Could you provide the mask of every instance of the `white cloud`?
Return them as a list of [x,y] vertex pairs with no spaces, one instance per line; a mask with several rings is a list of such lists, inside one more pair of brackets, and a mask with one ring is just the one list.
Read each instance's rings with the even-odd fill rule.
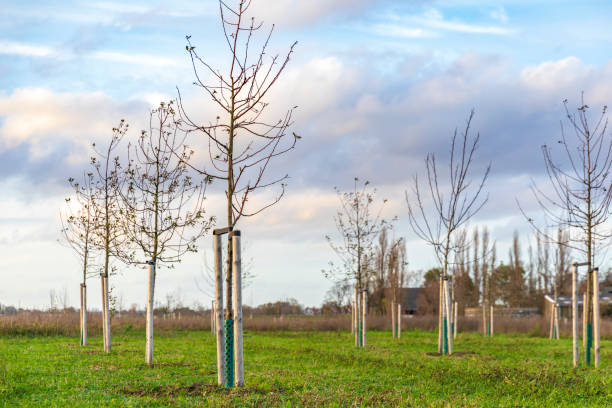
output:
[[46,46],[6,41],[0,41],[0,54],[12,55],[16,55],[36,57],[47,57],[57,55],[52,48]]
[[[515,33],[514,29],[506,27],[494,25],[484,25],[467,23],[455,19],[451,20],[446,19],[440,11],[434,8],[429,8],[420,15],[408,15],[390,14],[385,18],[392,23],[378,24],[375,25],[377,32],[381,34],[385,33],[391,36],[414,38],[432,37],[437,36],[436,30],[450,31],[471,34],[508,35]],[[383,27],[390,27],[385,31]]]
[[[257,269],[261,274],[257,284],[258,302],[276,299],[280,291],[312,304],[317,302],[326,284],[320,280],[320,271],[334,255],[325,245],[323,236],[334,231],[332,216],[337,208],[337,199],[332,189],[334,183],[344,187],[356,176],[369,178],[381,191],[379,196],[390,198],[389,215],[406,216],[403,195],[411,175],[422,170],[424,154],[430,151],[439,152],[442,161],[454,128],[462,126],[471,106],[476,108],[474,127],[482,136],[477,165],[494,158],[492,179],[487,189],[491,191],[490,202],[477,221],[495,226],[495,220],[505,220],[491,232],[498,242],[503,242],[522,223],[512,198],[520,196],[522,205],[530,206],[524,180],[543,171],[538,146],[555,137],[562,114],[561,97],[575,101],[583,88],[590,105],[595,92],[599,92],[594,103],[609,103],[612,74],[612,61],[603,67],[591,67],[572,57],[524,68],[519,75],[504,59],[467,53],[449,66],[430,70],[417,80],[392,80],[365,65],[357,68],[336,57],[317,58],[300,65],[291,65],[270,97],[270,108],[280,110],[298,104],[295,131],[304,137],[296,149],[271,167],[271,171],[291,175],[287,195],[279,205],[241,224],[246,240],[252,240]],[[62,141],[78,148],[93,138],[107,136],[110,128],[123,116],[129,121],[146,119],[148,105],[164,95],[142,94],[127,103],[119,103],[103,93],[55,93],[41,88],[25,88],[0,96],[1,138],[4,147],[28,142],[49,150]],[[4,265],[27,267],[30,271],[42,266],[38,260],[28,258],[27,253],[40,249],[53,256],[52,237],[41,235],[44,231],[24,222],[23,235],[13,234],[18,228],[6,228],[1,236],[7,256]],[[181,286],[188,300],[198,298],[198,294],[190,290],[193,274],[200,266],[196,256],[175,271],[187,284]],[[131,274],[122,278],[129,302],[137,301],[145,275]],[[411,268],[431,267],[431,254],[410,243]],[[219,215],[222,209],[222,187],[213,185],[207,200],[209,213]],[[190,98],[185,102],[199,114],[206,115],[209,109],[201,99]],[[49,211],[39,213],[46,218],[44,229],[51,231],[57,223],[55,215]],[[301,286],[315,282],[309,293],[291,293],[292,282]],[[271,198],[271,192],[253,197],[251,203],[256,207]],[[176,289],[175,280],[162,278],[161,291]],[[63,271],[62,282],[76,282],[76,273]],[[44,295],[55,284],[44,281],[36,289]],[[61,266],[70,265],[69,253],[61,253]],[[395,231],[399,237],[410,234],[405,225]],[[40,245],[22,244],[29,239],[40,240]],[[0,207],[7,214],[13,211],[11,205]],[[35,299],[27,293],[19,292],[23,299]],[[27,207],[25,213],[36,212],[36,208]],[[210,239],[205,239],[201,245],[210,246]]]
[[96,2],[90,5],[98,9],[110,11],[118,13],[146,13],[151,11],[150,7],[134,4],[117,3],[109,2]]
[[0,116],[2,120],[0,130],[0,149],[10,149],[27,142],[30,146],[30,152],[36,156],[42,156],[55,149],[59,141],[68,141],[82,147],[87,146],[93,141],[105,136],[121,118],[131,119],[135,112],[143,112],[133,121],[144,120],[145,105],[141,102],[118,103],[102,92],[72,92],[56,93],[44,88],[17,88],[9,95],[0,94]]
[[585,84],[583,80],[587,79],[593,70],[593,68],[587,66],[578,58],[572,56],[556,61],[547,61],[535,66],[531,66],[524,68],[521,72],[520,77],[523,83],[532,88],[543,90],[552,90],[569,87],[577,85],[582,88]]
[[252,3],[249,14],[253,16],[258,20],[264,20],[266,23],[279,25],[306,24],[312,23],[331,16],[343,14],[348,15],[355,13],[365,7],[373,4],[381,0],[310,0],[306,1],[302,0],[276,0],[274,1],[256,1]]
[[427,27],[457,32],[476,34],[508,35],[514,33],[514,30],[500,26],[469,24],[454,20],[450,21],[439,18],[427,18],[423,19],[416,19]]
[[411,28],[400,25],[388,24],[376,24],[369,28],[373,32],[377,34],[402,38],[432,38],[437,36],[436,34],[428,30],[421,28]]

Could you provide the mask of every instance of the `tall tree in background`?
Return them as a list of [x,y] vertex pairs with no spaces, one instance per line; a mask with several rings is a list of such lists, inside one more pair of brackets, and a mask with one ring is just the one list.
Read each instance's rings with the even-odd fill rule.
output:
[[[170,266],[180,261],[184,253],[197,251],[196,242],[210,227],[213,220],[204,216],[204,194],[206,185],[202,183],[194,183],[186,165],[192,154],[183,144],[183,137],[178,133],[177,122],[172,101],[164,103],[150,113],[148,131],[143,130],[136,143],[129,148],[129,163],[126,173],[127,188],[123,198],[126,208],[125,227],[129,242],[137,252],[128,260],[134,264],[149,265],[149,273],[146,318],[146,363],[151,365],[153,361],[153,314],[155,281],[158,265]],[[183,152],[177,157],[173,152]]]
[[538,287],[540,294],[550,293],[551,286],[550,285],[551,276],[550,267],[550,245],[548,241],[542,238],[540,234],[536,234],[537,250],[537,263]]
[[60,213],[63,241],[74,251],[82,265],[82,282],[80,286],[80,345],[87,346],[87,295],[86,288],[87,278],[93,274],[92,270],[94,266],[93,262],[95,258],[94,245],[94,230],[98,218],[96,208],[93,204],[94,196],[94,176],[91,172],[84,175],[82,184],[72,178],[68,180],[75,193],[74,198],[66,198],[68,206],[64,216]]
[[554,256],[554,297],[556,301],[558,295],[570,293],[571,289],[571,258],[570,260],[571,251],[566,242],[569,240],[569,233],[558,228],[557,233],[557,243]]
[[475,306],[478,306],[480,303],[481,287],[481,266],[479,248],[480,240],[479,231],[477,227],[475,227],[473,233],[472,245],[473,247],[473,259],[472,263],[473,281],[474,288],[473,297],[472,301],[470,303]]
[[392,324],[392,332],[394,338],[399,338],[401,329],[402,312],[401,311],[401,294],[403,286],[408,281],[407,270],[406,248],[404,239],[400,238],[392,241],[391,249],[388,257],[387,278],[387,285],[389,289],[389,299],[382,302],[390,304]]
[[463,229],[457,235],[458,242],[455,247],[461,247],[465,250],[456,253],[452,268],[453,290],[454,294],[451,298],[461,304],[462,307],[469,306],[473,306],[473,303],[475,288],[474,282],[470,276],[470,265],[471,261],[470,256],[470,246],[467,242],[468,238],[467,234],[467,230]]
[[[287,175],[272,177],[266,174],[272,161],[293,149],[300,136],[288,133],[295,107],[288,108],[280,119],[270,119],[268,98],[271,90],[286,67],[297,43],[293,43],[283,56],[269,53],[268,47],[274,26],[264,34],[262,44],[258,51],[251,49],[252,42],[264,25],[246,16],[252,1],[239,0],[236,6],[230,6],[227,2],[219,1],[220,18],[228,54],[226,70],[216,69],[198,52],[188,36],[186,48],[190,56],[195,77],[194,84],[204,92],[218,112],[215,120],[202,124],[186,110],[179,92],[179,110],[185,130],[202,136],[208,145],[208,165],[188,164],[207,180],[220,180],[226,183],[226,222],[229,230],[233,230],[240,219],[258,214],[279,202],[284,194]],[[225,283],[226,287],[225,306],[226,325],[233,325],[232,298],[232,242],[230,233],[227,248]],[[251,194],[274,186],[280,186],[278,194],[266,204],[253,206]]]
[[406,283],[409,276],[406,269],[406,262],[405,242],[403,238],[389,237],[389,228],[383,228],[378,237],[378,244],[374,246],[374,251],[370,265],[372,270],[370,282],[371,284],[371,292],[369,304],[369,308],[374,310],[381,314],[388,314],[390,302],[398,301],[399,297],[399,289]]
[[123,220],[126,215],[122,205],[121,194],[125,179],[123,175],[120,159],[116,151],[128,129],[128,124],[122,119],[117,127],[112,129],[112,135],[106,149],[100,151],[96,150],[97,155],[91,158],[93,179],[93,195],[91,203],[93,210],[96,215],[96,222],[94,230],[94,238],[95,246],[100,250],[102,258],[102,271],[101,275],[102,295],[102,308],[104,348],[105,352],[111,352],[111,337],[109,287],[108,282],[112,267],[111,262],[112,258],[126,259],[125,251],[126,235],[123,225]]
[[514,231],[512,246],[509,251],[509,267],[508,286],[503,287],[503,290],[506,294],[507,304],[513,307],[518,307],[525,306],[526,296],[525,272],[522,259],[518,232]]
[[[427,184],[424,191],[417,175],[414,177],[411,197],[406,193],[410,223],[415,233],[432,247],[442,269],[442,280],[448,279],[448,268],[454,254],[465,250],[465,248],[455,246],[455,235],[486,203],[488,197],[481,197],[484,186],[490,172],[490,163],[484,170],[474,185],[472,177],[474,156],[479,144],[480,136],[477,132],[475,137],[470,136],[470,127],[474,114],[473,110],[469,116],[464,130],[460,135],[456,129],[451,140],[448,170],[445,179],[441,181],[435,154],[429,153],[425,160]],[[440,307],[439,338],[439,352],[441,353],[447,348],[452,354],[452,336],[443,336],[443,327],[449,327],[450,307]],[[431,199],[433,209],[428,210],[427,198]],[[439,296],[442,304],[444,296]]]
[[533,306],[536,304],[535,299],[536,292],[535,281],[535,272],[536,264],[533,251],[533,247],[531,242],[529,242],[528,251],[527,281],[527,291],[529,298],[529,306]]
[[383,228],[378,237],[378,245],[375,246],[373,258],[374,261],[372,279],[371,277],[372,289],[369,304],[370,308],[377,311],[381,314],[385,314],[388,311],[385,299],[386,295],[384,291],[388,289],[388,277],[390,269],[393,241],[390,244],[387,229]]

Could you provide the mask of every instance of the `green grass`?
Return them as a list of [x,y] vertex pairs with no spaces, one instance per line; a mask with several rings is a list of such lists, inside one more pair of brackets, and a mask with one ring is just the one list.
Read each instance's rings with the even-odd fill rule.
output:
[[172,406],[343,407],[397,406],[438,407],[559,407],[612,406],[612,340],[602,341],[602,368],[571,368],[571,338],[555,342],[542,338],[513,335],[501,335],[489,340],[477,334],[459,334],[455,348],[456,355],[443,357],[430,353],[437,349],[437,335],[430,332],[403,332],[400,341],[393,341],[389,332],[369,332],[367,349],[355,349],[350,333],[343,332],[245,332],[245,388],[228,390],[216,386],[215,349],[213,338],[208,332],[190,332],[160,333],[155,338],[155,366],[149,369],[144,363],[144,332],[114,333],[112,354],[101,353],[101,338],[92,338],[88,347],[78,347],[78,339],[67,337],[0,337],[0,406],[14,407],[137,406]]

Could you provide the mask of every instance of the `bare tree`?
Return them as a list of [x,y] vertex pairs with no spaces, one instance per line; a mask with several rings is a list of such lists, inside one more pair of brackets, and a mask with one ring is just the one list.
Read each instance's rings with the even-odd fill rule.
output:
[[[551,146],[543,145],[542,149],[551,191],[546,192],[538,188],[534,183],[532,187],[533,194],[546,218],[545,227],[538,225],[532,217],[526,217],[535,230],[548,242],[559,244],[557,237],[547,231],[546,227],[553,227],[552,232],[561,229],[569,231],[568,239],[562,244],[583,254],[587,267],[588,275],[586,292],[589,300],[586,309],[588,320],[587,337],[589,337],[593,319],[591,270],[597,265],[597,255],[609,242],[612,232],[605,225],[609,218],[612,199],[612,175],[610,171],[612,164],[612,140],[608,134],[607,106],[603,106],[602,113],[593,118],[589,113],[590,108],[585,102],[582,94],[580,105],[575,112],[570,112],[567,99],[563,101],[569,129],[561,122],[561,138],[557,142],[561,147],[565,161],[560,163],[553,158]],[[587,362],[591,356],[587,346]]]
[[326,235],[326,239],[331,247],[341,260],[340,266],[330,262],[330,268],[322,272],[328,277],[337,276],[354,280],[357,288],[362,289],[366,288],[369,278],[367,271],[367,264],[366,257],[374,259],[374,240],[385,230],[391,226],[390,222],[382,217],[382,211],[387,200],[383,200],[378,209],[373,208],[376,198],[376,190],[368,190],[369,180],[359,185],[359,179],[355,176],[353,190],[346,192],[341,192],[338,188],[334,188],[340,201],[340,207],[334,218],[336,228],[341,238],[341,242],[335,242],[331,236]]
[[101,284],[102,288],[102,308],[104,347],[105,352],[110,352],[111,346],[110,318],[111,320],[109,276],[113,270],[112,259],[126,259],[125,248],[127,237],[124,227],[125,208],[122,207],[122,197],[121,193],[125,179],[123,175],[120,159],[116,151],[128,129],[128,124],[122,119],[117,127],[112,129],[112,135],[106,149],[99,151],[93,143],[97,155],[91,158],[91,162],[93,178],[91,205],[96,216],[93,238],[94,245],[101,252],[102,262]]
[[[155,278],[159,266],[171,267],[182,259],[187,252],[197,252],[197,242],[211,226],[213,219],[205,217],[204,206],[205,183],[194,183],[186,163],[191,157],[192,152],[186,148],[179,130],[172,100],[168,103],[162,102],[158,108],[151,111],[149,119],[149,130],[143,130],[136,143],[129,148],[129,164],[125,174],[127,187],[123,197],[123,204],[126,209],[124,220],[128,241],[135,249],[135,253],[130,254],[128,261],[138,265],[149,265],[149,273],[146,324],[147,333],[146,362],[150,365],[153,360],[153,317]],[[183,151],[178,157],[173,153]]]
[[[256,215],[279,202],[284,195],[288,175],[272,177],[266,174],[272,161],[293,149],[300,136],[288,133],[295,107],[287,109],[279,120],[270,120],[268,112],[270,91],[286,67],[297,43],[293,43],[283,56],[268,53],[268,47],[274,26],[264,34],[261,48],[255,53],[251,48],[252,42],[264,25],[246,17],[252,0],[240,0],[236,6],[230,6],[227,2],[220,0],[219,7],[221,22],[228,53],[227,71],[223,72],[215,68],[198,52],[188,35],[186,48],[190,56],[195,77],[194,84],[206,94],[218,111],[216,119],[207,123],[200,123],[186,110],[179,92],[179,111],[185,131],[203,136],[208,145],[208,166],[200,166],[189,162],[190,166],[208,180],[220,180],[226,183],[226,219],[228,230],[232,231],[241,218]],[[226,275],[225,318],[231,325],[234,318],[232,308],[232,235],[229,233],[226,262]],[[251,194],[274,186],[281,187],[276,196],[266,204],[254,207]]]
[[[341,261],[341,266],[330,262],[329,269],[322,272],[328,277],[340,277],[344,279],[354,280],[357,299],[363,291],[367,289],[370,272],[369,264],[374,258],[374,240],[385,229],[391,226],[389,222],[380,216],[387,200],[383,200],[378,209],[373,208],[375,204],[376,190],[369,190],[369,181],[359,184],[359,179],[355,176],[353,190],[346,192],[341,192],[338,188],[334,188],[340,201],[340,207],[334,218],[337,230],[340,236],[340,242],[335,242],[330,235],[325,235],[329,244]],[[364,311],[357,305],[360,317]],[[362,344],[357,340],[358,345]]]
[[81,301],[80,308],[80,345],[87,345],[87,319],[86,284],[87,278],[93,275],[95,254],[94,249],[94,230],[98,216],[95,212],[97,208],[93,205],[94,193],[94,176],[91,172],[84,175],[82,183],[77,182],[73,177],[68,180],[75,192],[74,198],[66,198],[67,208],[64,214],[60,213],[60,217],[62,237],[62,242],[73,250],[82,266],[82,282],[80,286],[80,297]]
[[[448,280],[448,268],[452,261],[451,256],[464,250],[464,247],[458,247],[454,244],[462,241],[455,240],[455,234],[486,204],[487,198],[481,197],[484,186],[490,172],[490,163],[485,169],[482,175],[478,177],[477,184],[473,185],[471,173],[473,167],[474,155],[479,145],[480,135],[470,137],[470,127],[474,114],[473,110],[469,116],[464,130],[460,135],[456,129],[451,140],[447,179],[441,180],[435,154],[429,153],[425,160],[427,186],[424,192],[418,174],[414,176],[412,188],[412,198],[406,193],[410,223],[413,230],[420,238],[433,247],[436,256],[442,269],[442,280]],[[447,348],[452,353],[452,337],[445,348],[446,340],[442,340],[450,336],[443,336],[443,325],[451,312],[440,306],[439,339],[439,353]],[[426,204],[427,195],[431,200],[431,207]],[[444,296],[440,296],[441,303]]]

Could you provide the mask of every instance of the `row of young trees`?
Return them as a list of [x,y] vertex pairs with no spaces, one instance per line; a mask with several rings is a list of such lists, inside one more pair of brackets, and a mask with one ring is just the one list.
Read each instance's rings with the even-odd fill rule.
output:
[[[470,129],[474,113],[470,114],[463,132],[453,134],[447,166],[439,166],[434,154],[428,154],[425,160],[425,183],[415,175],[411,191],[406,193],[409,221],[415,234],[433,248],[439,266],[425,274],[426,289],[424,307],[439,314],[439,351],[452,353],[452,312],[457,300],[464,306],[504,304],[509,306],[542,307],[544,295],[557,296],[561,293],[568,293],[571,282],[570,271],[571,255],[574,261],[588,266],[584,282],[588,302],[586,306],[588,321],[593,322],[593,294],[591,272],[602,259],[602,250],[608,246],[612,231],[607,224],[612,200],[612,139],[607,133],[607,106],[598,117],[592,118],[583,99],[575,114],[569,111],[567,99],[564,103],[570,134],[563,125],[560,144],[566,157],[559,162],[553,160],[552,149],[545,144],[542,149],[550,186],[544,189],[532,184],[533,194],[544,218],[538,222],[518,205],[519,209],[536,233],[535,248],[529,243],[527,263],[523,259],[518,233],[514,237],[507,264],[497,263],[495,243],[491,241],[486,227],[481,233],[476,229],[471,236],[466,228],[469,222],[487,202],[484,187],[490,173],[490,164],[482,168],[480,174],[475,175],[474,163],[480,137],[471,135]],[[359,191],[356,178],[354,191],[339,194],[341,207],[335,218],[341,241],[337,242],[327,239],[342,261],[339,268],[332,264],[326,273],[339,275],[345,280],[354,280],[358,291],[370,286],[372,295],[381,299],[381,276],[394,277],[383,284],[389,287],[400,281],[373,254],[374,240],[380,233],[381,253],[385,251],[388,222],[370,211],[375,194],[366,190],[367,182]],[[384,308],[374,300],[373,305],[381,312]],[[370,264],[377,266],[369,273]]]
[[[217,114],[209,120],[201,120],[199,112],[193,113],[186,107],[180,92],[177,100],[162,104],[151,112],[148,129],[141,132],[138,138],[123,146],[129,126],[123,119],[113,131],[111,138],[103,149],[93,146],[95,153],[83,177],[69,179],[74,192],[62,217],[62,230],[65,242],[74,249],[82,264],[82,288],[86,287],[87,278],[98,273],[101,277],[104,338],[105,352],[111,350],[110,335],[109,279],[120,263],[149,267],[149,279],[147,305],[147,363],[152,364],[152,341],[155,276],[159,267],[170,267],[181,260],[184,254],[197,250],[199,239],[206,234],[216,221],[215,217],[206,216],[204,206],[206,189],[211,183],[220,182],[225,190],[224,230],[229,231],[224,272],[226,296],[224,305],[217,306],[224,311],[226,324],[233,321],[232,293],[233,275],[231,232],[241,218],[256,215],[280,201],[284,194],[287,176],[271,177],[267,173],[273,160],[294,148],[300,136],[288,132],[295,107],[287,109],[280,119],[271,119],[267,97],[287,65],[296,43],[283,55],[270,53],[268,47],[273,28],[264,34],[258,50],[250,49],[263,25],[247,15],[251,1],[238,1],[235,6],[219,0],[220,19],[228,57],[223,68],[216,69],[198,52],[188,35],[186,48],[195,76],[194,85],[205,93]],[[280,186],[278,194],[269,202],[260,206],[249,200],[254,192]],[[187,137],[206,148],[197,151],[186,144]],[[83,298],[86,292],[82,289],[82,310],[87,302]]]
[[[363,246],[362,274],[363,288],[368,292],[368,311],[382,315],[390,312],[392,303],[400,301],[400,289],[416,281],[419,272],[409,270],[408,265],[405,238],[396,238],[393,234],[393,229],[391,223],[381,230],[369,246]],[[343,275],[341,267],[337,267],[332,262],[329,269],[325,271],[326,275],[335,278],[332,286],[326,294],[324,301],[324,307],[332,311],[342,312],[346,306],[351,304],[351,296],[354,286],[350,276]],[[341,249],[337,247],[338,252],[342,253]]]
[[[187,165],[192,153],[184,144],[184,137],[179,137],[178,126],[180,122],[176,115],[173,102],[163,103],[150,113],[149,128],[142,131],[136,141],[127,146],[126,158],[122,159],[119,149],[128,129],[128,125],[123,119],[115,129],[105,150],[100,150],[95,146],[96,156],[92,157],[89,169],[80,181],[69,179],[74,191],[73,196],[66,200],[69,204],[63,219],[63,231],[65,240],[78,254],[82,262],[82,310],[86,299],[86,281],[89,274],[99,272],[101,277],[102,297],[103,333],[105,351],[111,351],[109,285],[109,277],[116,271],[117,261],[128,264],[149,267],[151,272],[148,289],[147,310],[147,327],[152,329],[155,276],[157,268],[163,266],[170,267],[181,260],[184,253],[196,251],[197,240],[206,233],[213,223],[213,217],[205,217],[204,198],[207,181],[195,182],[189,173]],[[152,363],[152,333],[149,338],[147,363]],[[82,322],[82,342],[86,343],[86,323]]]

